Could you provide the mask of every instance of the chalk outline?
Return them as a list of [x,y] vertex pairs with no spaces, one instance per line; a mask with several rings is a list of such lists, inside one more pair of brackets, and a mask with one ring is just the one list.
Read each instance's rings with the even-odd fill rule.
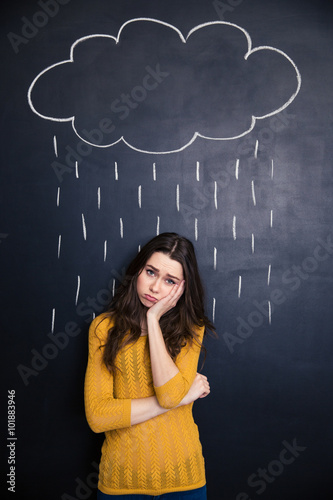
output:
[[[65,60],[54,64],[45,69],[37,75],[29,87],[27,96],[29,105],[33,112],[43,119],[59,122],[72,122],[72,128],[79,139],[88,144],[94,147],[104,148],[111,147],[122,141],[125,144],[130,148],[138,152],[148,154],[169,154],[179,152],[184,150],[192,144],[198,137],[208,140],[221,141],[238,139],[245,136],[253,130],[257,121],[274,115],[288,107],[298,94],[301,86],[301,75],[296,65],[290,57],[280,49],[265,45],[252,48],[252,40],[248,32],[243,28],[233,23],[225,21],[214,21],[200,24],[191,29],[185,38],[179,29],[172,25],[166,22],[152,18],[146,18],[136,18],[126,21],[119,30],[117,37],[111,35],[101,34],[88,35],[80,38],[73,43],[70,50],[70,59]],[[296,91],[292,95],[287,102],[276,110],[261,116],[252,116],[250,127],[244,133],[231,137],[211,137],[205,136],[196,131],[192,138],[182,147],[174,150],[166,151],[150,151],[137,148],[125,140],[123,136],[113,143],[105,145],[98,145],[90,142],[80,136],[75,127],[75,115],[68,118],[56,118],[44,115],[38,112],[33,105],[31,95],[33,88],[40,77],[49,70],[61,65],[74,62],[74,49],[80,43],[86,40],[99,37],[112,38],[118,45],[123,29],[129,24],[135,22],[141,22],[143,21],[154,22],[170,28],[177,32],[182,42],[185,43],[193,33],[200,29],[208,26],[221,24],[231,26],[242,31],[246,38],[248,43],[248,50],[244,56],[245,61],[252,54],[261,50],[271,50],[276,52],[285,57],[292,65],[296,73],[297,83]]]

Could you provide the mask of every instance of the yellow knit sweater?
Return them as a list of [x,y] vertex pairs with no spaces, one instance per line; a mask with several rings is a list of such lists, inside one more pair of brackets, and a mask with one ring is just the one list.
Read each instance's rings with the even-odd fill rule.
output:
[[[149,353],[148,336],[141,336],[138,341],[127,346],[117,354],[116,364],[119,369],[113,377],[102,362],[103,348],[99,348],[105,344],[108,330],[112,325],[110,318],[101,315],[92,322],[89,332],[89,356],[85,382],[85,404],[87,421],[94,432],[105,432],[105,437],[99,471],[99,489],[106,494],[136,494],[159,495],[169,492],[191,490],[205,485],[205,476],[204,461],[197,427],[192,416],[192,404],[175,408],[187,393],[196,375],[200,347],[194,341],[191,347],[184,347],[175,361],[179,372],[163,386],[154,388]],[[155,395],[161,407],[173,409],[142,423],[131,426],[131,400]],[[203,328],[197,331],[201,342],[203,335]]]

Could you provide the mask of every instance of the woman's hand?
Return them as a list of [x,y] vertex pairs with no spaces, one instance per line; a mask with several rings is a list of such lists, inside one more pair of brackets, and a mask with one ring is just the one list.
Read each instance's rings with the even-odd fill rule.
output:
[[179,299],[183,293],[185,288],[185,283],[184,279],[180,284],[175,284],[172,288],[169,294],[159,300],[147,310],[147,318],[155,318],[159,321],[162,316],[170,310],[175,307]]
[[210,392],[210,388],[208,380],[206,376],[201,374],[197,373],[195,378],[188,392],[178,406],[181,406],[189,404],[200,398],[206,397]]

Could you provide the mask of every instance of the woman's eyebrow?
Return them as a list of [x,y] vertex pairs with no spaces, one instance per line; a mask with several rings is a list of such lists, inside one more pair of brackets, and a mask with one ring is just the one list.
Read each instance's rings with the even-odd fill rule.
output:
[[[150,264],[146,264],[151,268],[153,268],[151,269],[158,273],[159,271],[160,270],[156,268]],[[177,280],[179,281],[181,280],[177,277],[173,276],[168,273],[167,276],[169,277]]]

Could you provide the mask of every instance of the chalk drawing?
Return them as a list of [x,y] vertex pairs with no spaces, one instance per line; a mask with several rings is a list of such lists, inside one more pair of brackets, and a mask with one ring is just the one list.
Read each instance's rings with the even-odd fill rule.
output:
[[160,232],[160,218],[161,217],[157,216],[157,220],[156,231],[156,235],[158,236]]
[[270,215],[270,226],[272,229],[273,225],[273,210],[271,210]]
[[274,161],[272,158],[271,163],[271,179],[273,179],[274,175]]
[[270,285],[271,271],[271,264],[269,264],[268,269],[267,283],[268,287]]
[[216,302],[216,298],[213,298],[212,314],[212,319],[213,323],[215,322],[215,318]]
[[138,203],[140,209],[141,207],[141,198],[142,188],[140,184],[138,187]]
[[269,319],[269,323],[271,326],[271,318],[272,312],[271,305],[271,301],[268,301],[268,305]]
[[258,150],[259,142],[257,139],[255,145],[254,158],[257,159],[258,154]]
[[217,249],[218,248],[214,247],[214,270],[218,269],[217,268]]
[[256,200],[255,193],[254,182],[252,179],[251,183],[252,197],[254,206],[256,206]]
[[120,220],[120,237],[123,238],[123,221],[121,217]]
[[113,279],[112,290],[112,295],[114,298],[115,292],[115,279]]
[[55,134],[53,138],[53,142],[54,148],[55,156],[58,157],[57,144],[57,139]]
[[101,199],[101,192],[100,187],[98,187],[97,194],[97,201],[98,209],[100,209]]
[[235,176],[236,180],[238,180],[239,174],[239,159],[236,160],[235,172]]
[[107,255],[107,240],[105,240],[104,245],[104,262],[106,261]]
[[217,203],[217,181],[214,181],[214,202],[215,208],[217,211],[218,206]]
[[251,242],[252,254],[254,254],[255,248],[255,242],[254,235],[252,232],[251,240],[252,240]]
[[83,213],[82,216],[82,224],[83,234],[84,240],[86,240],[87,234],[86,229],[85,218]]
[[78,278],[77,283],[77,289],[76,294],[75,305],[77,305],[78,301],[79,294],[80,290],[80,282],[81,284],[80,276],[76,277]]
[[75,163],[75,171],[76,177],[78,180],[79,176],[78,163],[78,162],[77,160]]
[[241,274],[240,276],[239,274],[238,287],[238,297],[239,299],[241,295],[242,279]]
[[58,259],[60,258],[61,242],[61,235],[59,235],[58,238]]
[[51,329],[51,333],[54,333],[55,317],[55,308],[52,309],[52,314]]
[[57,207],[59,207],[60,195],[60,187],[58,187],[57,192]]
[[235,215],[233,216],[232,229],[233,235],[233,239],[236,240],[236,217]]
[[199,240],[198,239],[198,220],[199,219],[195,218],[195,241]]
[[200,177],[200,164],[197,160],[196,165],[196,179],[199,183]]
[[177,184],[176,191],[176,203],[177,211],[179,212],[180,207],[179,202],[179,184]]
[[[29,105],[32,111],[41,118],[52,121],[59,122],[71,122],[72,128],[79,139],[94,147],[105,148],[110,147],[122,142],[132,149],[139,152],[149,154],[167,154],[179,152],[190,146],[198,137],[204,139],[211,141],[220,141],[235,140],[245,136],[252,131],[258,121],[274,115],[288,107],[298,94],[301,86],[301,75],[296,65],[290,57],[280,49],[264,45],[253,48],[251,38],[248,32],[243,28],[233,23],[225,21],[216,21],[204,23],[196,26],[190,30],[186,37],[180,30],[174,26],[163,21],[152,18],[141,17],[128,20],[120,27],[117,37],[107,34],[93,34],[82,37],[76,40],[72,45],[70,49],[70,58],[64,60],[47,67],[36,76],[29,87],[27,95]],[[289,99],[276,109],[263,115],[252,115],[250,126],[242,132],[234,136],[223,137],[203,135],[199,131],[195,131],[189,141],[178,148],[164,151],[153,151],[145,149],[141,149],[131,144],[122,136],[118,139],[107,144],[97,144],[89,141],[80,135],[76,127],[74,115],[63,118],[43,114],[37,110],[33,103],[32,94],[34,88],[38,80],[47,72],[51,71],[60,66],[74,63],[74,53],[75,49],[78,45],[95,38],[100,38],[113,40],[117,45],[120,40],[121,33],[127,25],[139,22],[150,22],[158,24],[168,28],[176,32],[181,42],[185,45],[191,35],[210,26],[225,25],[240,31],[244,35],[247,42],[247,49],[244,55],[244,60],[248,60],[252,54],[262,51],[271,51],[277,53],[287,60],[292,65],[296,78],[296,87]]]
[[157,164],[153,163],[153,180],[156,181],[156,165]]

